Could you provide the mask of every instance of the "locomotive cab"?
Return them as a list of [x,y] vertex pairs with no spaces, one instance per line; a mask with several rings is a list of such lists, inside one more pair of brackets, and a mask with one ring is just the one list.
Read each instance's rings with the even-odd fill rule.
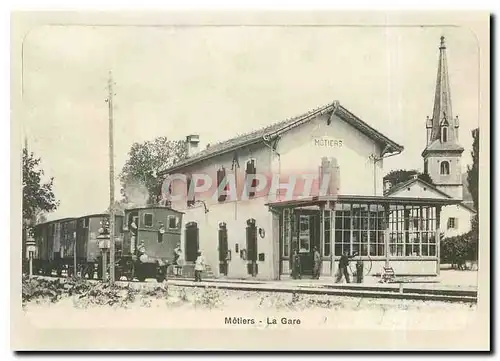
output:
[[150,206],[146,207],[130,209],[125,211],[126,227],[124,230],[124,245],[122,267],[123,271],[128,271],[126,270],[132,268],[132,275],[127,275],[129,279],[136,277],[139,281],[143,281],[147,278],[154,278],[161,283],[166,277],[167,266],[173,263],[175,246],[180,242],[181,234],[182,215],[183,213],[164,206]]

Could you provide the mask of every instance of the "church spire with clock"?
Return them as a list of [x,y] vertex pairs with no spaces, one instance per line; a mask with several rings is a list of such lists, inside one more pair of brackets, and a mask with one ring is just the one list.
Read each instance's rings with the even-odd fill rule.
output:
[[427,135],[427,142],[426,147],[422,153],[424,160],[424,173],[429,175],[438,189],[446,193],[456,199],[462,199],[463,193],[461,159],[464,149],[458,142],[459,136],[459,121],[458,116],[453,118],[450,87],[447,64],[445,39],[442,35],[439,50],[439,57],[433,113],[431,118],[427,117],[426,125]]

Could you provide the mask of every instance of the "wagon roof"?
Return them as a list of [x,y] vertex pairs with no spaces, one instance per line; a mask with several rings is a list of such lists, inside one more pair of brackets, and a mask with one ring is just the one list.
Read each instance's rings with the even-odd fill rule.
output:
[[149,206],[143,206],[126,209],[123,211],[128,212],[140,210],[155,209],[162,209],[169,210],[176,213],[180,214],[184,214],[184,212],[179,211],[169,207],[158,205],[153,205]]
[[53,223],[58,223],[70,221],[78,219],[75,217],[66,217],[64,218],[58,219],[49,221],[35,225],[36,228],[36,226],[47,225]]
[[[78,217],[78,219],[84,218],[95,217],[105,217],[110,215],[107,213],[97,213],[95,214],[91,214]],[[120,214],[115,214],[115,217],[120,216],[124,216]]]

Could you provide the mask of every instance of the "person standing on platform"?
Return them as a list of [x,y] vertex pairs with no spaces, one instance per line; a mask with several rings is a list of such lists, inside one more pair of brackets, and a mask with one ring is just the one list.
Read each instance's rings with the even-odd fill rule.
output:
[[314,246],[313,249],[313,277],[314,279],[318,279],[320,278],[321,260],[321,256],[316,246]]
[[295,279],[301,279],[301,259],[297,249],[295,249],[293,253],[292,260],[292,278]]
[[205,262],[203,257],[201,251],[198,251],[198,256],[195,262],[195,282],[200,282],[202,281],[201,276],[202,273],[205,268]]
[[363,261],[362,261],[360,256],[359,256],[356,262],[356,281],[357,283],[361,283],[363,282],[364,272],[364,266]]
[[129,227],[131,234],[131,246],[130,244],[131,249],[130,250],[131,254],[135,254],[136,253],[137,241],[137,237],[138,229],[135,218],[134,220],[133,218],[130,223]]
[[174,258],[173,262],[176,272],[176,276],[181,276],[182,272],[182,267],[183,263],[182,254],[181,244],[179,242],[174,250]]

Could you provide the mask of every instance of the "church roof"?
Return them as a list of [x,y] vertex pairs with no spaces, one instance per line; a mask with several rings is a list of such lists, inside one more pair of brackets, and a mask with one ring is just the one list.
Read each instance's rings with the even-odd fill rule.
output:
[[[454,122],[452,110],[451,96],[447,63],[445,39],[442,35],[439,49],[440,52],[437,75],[432,121],[431,142],[436,139],[440,139],[440,127],[443,122],[453,125]],[[450,136],[449,141],[451,142],[456,141],[453,132],[450,132]]]
[[437,151],[441,152],[443,151],[456,152],[460,152],[460,153],[464,151],[463,147],[456,143],[442,142],[438,139],[436,139],[426,147],[422,153],[422,156],[424,156],[429,152]]
[[[425,157],[430,152],[463,152],[464,148],[458,144],[458,118],[453,118],[449,78],[447,64],[445,39],[442,35],[439,50],[439,58],[432,119],[427,119],[427,126],[431,131],[427,141],[427,145],[421,155]],[[441,129],[444,125],[449,128],[446,134],[446,140],[441,139]]]
[[161,171],[159,174],[165,174],[213,157],[253,144],[261,142],[265,139],[270,140],[294,128],[310,121],[320,115],[329,113],[337,116],[357,129],[371,139],[383,146],[385,153],[401,152],[405,148],[398,144],[376,130],[346,109],[336,101],[320,107],[298,116],[281,121],[259,129],[213,145],[176,164],[169,168]]

